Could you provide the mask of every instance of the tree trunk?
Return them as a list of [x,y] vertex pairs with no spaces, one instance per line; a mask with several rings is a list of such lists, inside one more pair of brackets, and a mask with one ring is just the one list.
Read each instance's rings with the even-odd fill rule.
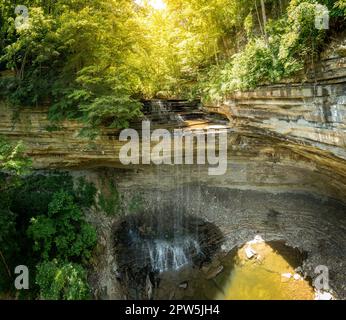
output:
[[0,249],[0,254],[2,261],[9,276],[11,279],[11,272],[6,262],[6,260],[1,250]]
[[262,26],[262,22],[261,21],[260,16],[257,5],[257,1],[255,0],[255,7],[258,21],[260,29],[262,35],[264,36],[264,31]]
[[283,7],[282,0],[279,0],[280,13],[282,16],[283,12]]
[[263,27],[265,39],[268,44],[268,39],[266,30],[267,20],[265,5],[264,0],[260,0],[261,2],[262,11],[263,21]]

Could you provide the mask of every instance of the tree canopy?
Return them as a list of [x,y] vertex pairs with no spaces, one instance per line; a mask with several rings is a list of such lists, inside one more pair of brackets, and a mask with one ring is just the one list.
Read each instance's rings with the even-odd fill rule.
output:
[[32,106],[49,105],[52,119],[80,118],[93,127],[104,125],[117,128],[127,127],[130,121],[141,115],[141,100],[154,97],[201,98],[217,99],[235,90],[252,88],[261,83],[272,82],[291,75],[303,68],[305,61],[318,52],[325,39],[326,31],[314,27],[318,4],[327,5],[334,23],[344,24],[345,10],[345,0],[315,0],[169,0],[23,0],[20,4],[27,7],[28,12],[19,8],[16,14],[13,1],[5,0],[0,3],[0,68],[3,72],[0,78],[0,94],[12,104]]

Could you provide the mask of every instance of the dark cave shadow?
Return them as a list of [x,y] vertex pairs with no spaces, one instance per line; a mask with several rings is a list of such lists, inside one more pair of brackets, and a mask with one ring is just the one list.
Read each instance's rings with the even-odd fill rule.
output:
[[[160,285],[162,275],[158,271],[153,269],[149,256],[149,252],[143,249],[142,242],[164,237],[169,241],[175,237],[184,236],[190,236],[196,239],[200,247],[201,251],[197,253],[191,251],[191,257],[192,263],[189,267],[193,270],[199,270],[204,264],[212,262],[213,258],[220,250],[224,237],[220,229],[213,224],[195,216],[184,214],[179,218],[181,220],[178,225],[181,230],[175,230],[176,222],[177,217],[173,214],[174,208],[167,207],[161,211],[152,213],[141,213],[124,217],[113,226],[114,244],[114,251],[117,259],[118,269],[118,280],[121,284],[125,295],[128,299],[145,300],[152,298],[148,291],[155,291]],[[179,280],[179,271],[174,271],[174,272]]]

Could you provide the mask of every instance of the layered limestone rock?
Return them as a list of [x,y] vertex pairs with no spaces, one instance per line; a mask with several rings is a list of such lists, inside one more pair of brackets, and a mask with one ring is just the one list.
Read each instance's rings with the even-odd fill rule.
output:
[[[330,267],[333,288],[337,291],[339,297],[345,297],[344,277],[345,255],[345,208],[346,178],[346,59],[334,52],[328,52],[316,69],[308,71],[304,83],[286,83],[261,87],[251,92],[239,92],[230,97],[221,105],[209,107],[209,111],[224,114],[229,118],[231,129],[228,134],[227,173],[221,176],[209,176],[207,166],[184,166],[180,169],[175,166],[123,166],[119,159],[120,149],[124,143],[119,143],[117,130],[102,129],[100,135],[94,141],[81,135],[83,125],[76,121],[63,121],[54,125],[48,120],[48,109],[43,107],[14,110],[0,102],[0,133],[15,141],[22,140],[33,163],[35,169],[70,169],[76,176],[84,175],[96,184],[100,192],[107,194],[108,190],[102,183],[106,180],[114,180],[124,200],[124,214],[131,214],[130,206],[134,197],[140,194],[145,200],[141,209],[149,213],[153,208],[167,210],[176,204],[178,195],[186,191],[185,210],[217,225],[224,233],[228,250],[243,244],[259,234],[267,240],[285,240],[291,245],[309,253],[309,259],[304,270],[312,277],[315,266],[322,264]],[[120,285],[116,259],[114,254],[113,227],[117,222],[117,216],[107,217],[96,210],[88,215],[90,220],[97,228],[100,240],[93,263],[94,270],[91,276],[95,297],[102,299],[124,298]]]
[[[205,175],[205,181],[218,181],[220,185],[228,185],[234,188],[251,189],[265,189],[269,191],[289,190],[304,191],[311,191],[343,200],[346,192],[345,178],[346,172],[344,159],[317,147],[317,143],[308,143],[301,140],[279,135],[263,128],[259,129],[260,122],[257,127],[252,124],[246,127],[240,125],[228,133],[228,146],[227,173],[222,176],[210,177]],[[80,136],[82,125],[75,121],[66,121],[59,123],[59,127],[54,128],[47,118],[47,110],[42,108],[22,110],[13,120],[14,112],[3,105],[0,108],[0,133],[16,141],[21,139],[24,143],[28,154],[33,160],[34,169],[62,169],[85,170],[100,167],[108,167],[129,169],[133,172],[151,172],[153,167],[140,165],[124,167],[120,162],[119,158],[120,148],[124,145],[117,138],[119,133],[111,130],[104,130],[101,135],[94,140]]]
[[[340,55],[338,48],[334,50],[327,50],[321,62],[313,69],[307,71],[303,82],[280,84],[260,87],[253,91],[236,93],[222,104],[207,108],[211,111],[228,115],[233,132],[229,134],[229,168],[238,163],[258,163],[258,167],[267,169],[255,169],[247,170],[248,185],[271,184],[271,171],[275,172],[277,167],[281,167],[282,172],[287,172],[287,177],[291,176],[290,172],[302,167],[312,174],[305,175],[297,185],[301,186],[321,184],[317,181],[329,180],[327,187],[320,191],[344,200],[346,186],[346,58]],[[28,155],[33,159],[34,168],[39,169],[113,167],[122,168],[119,158],[120,149],[123,144],[118,141],[119,132],[104,128],[95,140],[81,136],[83,125],[76,121],[64,121],[54,124],[49,121],[47,108],[42,107],[13,110],[0,101],[0,133],[14,140],[21,140],[25,143]],[[233,179],[231,183],[242,186],[242,180]],[[316,176],[315,182],[311,182],[308,176]],[[284,176],[278,182],[285,180]]]
[[28,156],[33,159],[33,165],[35,169],[76,168],[91,166],[119,164],[118,158],[119,152],[119,143],[113,139],[112,134],[116,134],[111,130],[104,130],[102,134],[94,140],[81,135],[83,124],[77,121],[71,121],[67,120],[57,123],[52,123],[48,117],[48,108],[42,107],[20,109],[20,112],[14,110],[0,102],[0,133],[15,141],[20,140],[24,142]]
[[325,172],[341,182],[346,180],[346,58],[342,55],[343,51],[338,49],[342,46],[336,46],[333,50],[329,49],[325,52],[321,61],[314,69],[307,70],[303,78],[298,83],[285,83],[260,87],[255,90],[246,92],[237,92],[218,106],[210,109],[215,112],[221,112],[227,115],[231,121],[232,125],[240,131],[248,132],[258,136],[270,137],[276,141],[278,145],[283,145],[315,164],[320,172]]
[[[322,180],[324,176],[315,176],[305,168],[300,168],[271,164],[261,165],[253,161],[240,161],[234,163],[226,175],[219,177],[209,177],[206,168],[198,166],[160,166],[128,171],[114,168],[89,170],[87,174],[89,179],[95,183],[102,194],[110,194],[107,185],[112,182],[116,184],[122,200],[122,209],[114,211],[114,215],[106,216],[97,211],[90,213],[91,221],[97,226],[101,241],[98,252],[94,259],[92,275],[92,282],[95,294],[98,298],[115,299],[126,297],[121,284],[126,282],[126,275],[119,273],[114,242],[114,231],[123,217],[129,215],[151,216],[163,213],[169,216],[176,214],[177,210],[183,214],[194,216],[214,225],[222,232],[223,238],[218,250],[230,251],[245,244],[259,234],[266,242],[279,240],[306,253],[308,257],[300,271],[312,279],[316,279],[315,268],[321,265],[328,267],[330,274],[330,286],[338,298],[344,299],[346,295],[345,278],[345,250],[346,240],[344,231],[346,227],[345,205],[341,202],[319,195],[328,189],[322,185],[328,183]],[[314,196],[310,187],[319,180]],[[86,173],[74,171],[74,175],[82,175]],[[302,191],[305,182],[306,191]]]

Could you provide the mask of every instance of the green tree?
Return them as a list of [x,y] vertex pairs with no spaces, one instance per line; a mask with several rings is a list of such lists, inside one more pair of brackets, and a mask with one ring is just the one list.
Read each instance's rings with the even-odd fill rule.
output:
[[17,215],[10,209],[13,196],[13,192],[20,182],[20,176],[28,171],[31,162],[25,157],[23,143],[11,143],[2,137],[0,135],[0,293],[8,291],[11,289],[11,283],[13,279],[13,269],[19,249],[17,238],[18,234],[16,228],[16,221]]
[[83,300],[90,299],[90,289],[87,283],[87,275],[85,270],[79,264],[65,263],[58,263],[56,259],[49,262],[43,262],[37,266],[37,271],[36,282],[40,289],[40,298],[47,300]]
[[22,1],[29,6],[30,18],[27,26],[16,30],[14,26],[14,4],[7,0],[1,4],[2,13],[1,40],[2,45],[0,63],[13,71],[0,78],[0,93],[14,105],[49,105],[51,119],[76,118],[84,121],[93,129],[104,125],[115,128],[127,127],[130,122],[141,116],[141,99],[156,97],[176,98],[201,96],[218,97],[234,90],[250,88],[262,83],[272,82],[296,73],[308,61],[315,61],[315,56],[324,40],[325,33],[315,28],[312,24],[317,3],[326,5],[331,12],[332,22],[340,24],[340,31],[344,25],[345,0],[333,0],[169,0],[165,10],[155,10],[147,0],[140,6],[132,0],[78,0]]
[[56,258],[62,261],[80,261],[86,263],[91,256],[92,250],[96,243],[97,238],[94,228],[84,221],[83,215],[81,210],[74,202],[73,197],[64,191],[60,191],[54,195],[49,207],[47,216],[42,215],[31,219],[31,224],[27,232],[34,242],[34,250],[40,253],[43,260],[48,260]]
[[49,104],[51,108],[51,114],[54,119],[65,117],[81,118],[92,125],[104,124],[120,128],[128,125],[128,121],[139,116],[141,104],[132,97],[137,94],[138,82],[137,70],[128,65],[128,58],[132,50],[134,24],[131,20],[131,11],[132,3],[128,0],[116,1],[59,1],[53,6],[49,6],[49,10],[40,8],[30,7],[29,23],[24,27],[16,30],[13,22],[8,25],[8,32],[14,40],[5,49],[0,61],[15,72],[15,76],[2,77],[0,85],[3,96],[8,98],[9,102],[15,105],[30,105]]

